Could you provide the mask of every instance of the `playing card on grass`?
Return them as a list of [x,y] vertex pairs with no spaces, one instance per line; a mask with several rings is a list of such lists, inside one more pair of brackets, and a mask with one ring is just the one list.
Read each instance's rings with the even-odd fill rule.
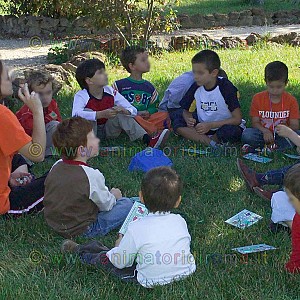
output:
[[240,212],[227,220],[225,222],[241,229],[245,229],[247,227],[251,226],[260,220],[262,217],[246,209],[245,209]]
[[272,161],[272,159],[270,158],[265,157],[257,155],[258,154],[250,153],[249,153],[245,155],[244,154],[243,158],[257,162],[262,163],[267,163]]
[[300,156],[298,155],[289,154],[285,153],[284,155],[292,159],[295,159],[300,160]]
[[259,244],[255,245],[251,245],[242,247],[232,248],[231,250],[237,251],[238,252],[242,254],[248,254],[253,253],[266,251],[271,250],[273,250],[278,249],[272,246],[264,244]]

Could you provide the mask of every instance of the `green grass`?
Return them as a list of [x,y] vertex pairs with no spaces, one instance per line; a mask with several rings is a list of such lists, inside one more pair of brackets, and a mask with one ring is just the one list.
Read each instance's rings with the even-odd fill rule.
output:
[[[51,231],[46,225],[42,215],[36,216],[28,216],[14,220],[5,220],[0,218],[0,299],[137,299],[299,299],[300,292],[299,277],[285,273],[284,265],[288,258],[291,249],[289,236],[284,233],[274,235],[269,232],[268,227],[271,212],[269,204],[249,192],[237,171],[235,163],[236,157],[192,157],[173,152],[174,167],[183,178],[185,185],[182,203],[178,211],[186,218],[192,238],[192,248],[196,256],[197,270],[195,274],[186,280],[163,287],[147,290],[141,287],[118,282],[100,270],[59,255],[59,246],[63,239]],[[290,72],[290,83],[287,89],[299,99],[300,95],[299,58],[299,48],[265,46],[250,50],[218,50],[224,68],[232,81],[240,89],[242,110],[247,120],[251,98],[253,94],[264,89],[263,74],[264,66],[270,61],[280,59],[288,65]],[[121,157],[97,157],[89,163],[102,171],[109,187],[120,187],[126,196],[134,196],[138,193],[142,174],[128,172],[129,156]],[[171,80],[183,72],[191,69],[190,60],[196,51],[165,53],[158,57],[152,58],[152,71],[144,77],[154,83],[158,89],[161,97]],[[266,261],[261,261],[257,255],[249,256],[249,261],[246,265],[240,261],[236,264],[224,263],[224,255],[233,253],[230,248],[252,244],[267,243],[280,249],[268,252]],[[264,216],[263,220],[244,231],[238,230],[224,223],[226,219],[245,208]],[[73,95],[78,88],[75,84],[73,89],[61,91],[57,98],[64,118],[70,115]],[[277,154],[275,161],[267,165],[248,163],[260,171],[294,163]],[[110,82],[128,75],[120,68],[108,68]],[[193,144],[173,135],[168,146],[173,147],[189,146]],[[215,265],[211,262],[206,265],[205,256],[215,253],[222,255],[223,263]],[[53,160],[34,166],[35,173],[41,174],[50,167]],[[101,239],[111,247],[116,237],[116,231]],[[120,145],[131,146],[125,136],[119,140],[113,141],[110,145]],[[31,258],[36,251],[41,256],[36,264]],[[108,145],[108,141],[101,144]]]
[[249,3],[249,1],[241,0],[186,0],[181,2],[181,3],[176,9],[179,14],[186,14],[191,15],[199,13],[205,15],[205,14],[220,13],[228,13],[234,11],[239,11],[247,9],[251,9],[253,7],[260,7],[267,11],[274,12],[278,11],[285,10],[299,9],[299,3],[295,5],[293,1],[285,0],[265,0],[265,4],[261,6],[254,5]]

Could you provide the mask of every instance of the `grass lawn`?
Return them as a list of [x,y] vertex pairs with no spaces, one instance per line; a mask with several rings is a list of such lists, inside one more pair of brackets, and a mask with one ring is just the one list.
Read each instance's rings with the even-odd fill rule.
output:
[[[150,290],[116,281],[100,270],[90,266],[82,265],[77,259],[59,254],[59,246],[63,239],[49,229],[43,219],[43,215],[22,217],[16,220],[5,220],[0,218],[0,299],[157,299],[300,299],[299,276],[288,275],[284,270],[284,265],[288,258],[291,250],[290,239],[286,233],[272,234],[268,229],[271,210],[269,204],[249,192],[237,171],[235,155],[227,157],[194,157],[175,152],[174,147],[192,146],[193,144],[172,135],[169,146],[173,151],[171,157],[174,163],[174,167],[181,175],[185,184],[182,204],[178,210],[187,220],[192,240],[192,247],[198,268],[194,275],[183,281]],[[250,50],[224,50],[218,51],[222,61],[222,66],[228,73],[229,77],[241,92],[241,104],[244,115],[247,119],[251,98],[253,94],[264,89],[263,74],[264,66],[270,61],[281,60],[289,66],[290,74],[289,91],[300,100],[299,48],[265,46]],[[122,157],[96,157],[89,163],[103,172],[109,187],[120,187],[126,196],[137,196],[142,174],[128,172],[127,168],[131,157],[124,154]],[[161,55],[152,59],[152,71],[145,77],[156,85],[161,96],[171,80],[183,72],[191,69],[190,60],[197,51],[188,51]],[[280,249],[268,252],[266,258],[254,254],[248,258],[248,263],[244,263],[239,257],[237,262],[225,260],[226,255],[233,254],[230,248],[265,242]],[[262,221],[243,231],[234,228],[224,223],[225,220],[245,208],[264,216]],[[70,115],[73,95],[78,88],[74,83],[74,89],[61,91],[57,98],[64,118]],[[248,163],[261,171],[293,163],[293,161],[276,154],[274,161],[267,165]],[[120,68],[108,67],[110,82],[128,75]],[[34,166],[34,173],[41,174],[52,165],[53,159]],[[101,239],[107,246],[112,246],[117,235],[116,231]],[[120,140],[113,141],[110,145],[119,145],[132,146],[123,136]],[[219,255],[220,262],[214,264],[211,258],[213,254]],[[101,145],[109,145],[106,141]]]
[[260,7],[267,11],[274,12],[278,11],[285,10],[299,9],[299,4],[292,3],[294,1],[278,0],[265,0],[265,4],[260,6],[248,3],[251,1],[239,0],[184,0],[186,1],[181,1],[180,5],[176,9],[180,15],[182,13],[186,14],[191,15],[198,13],[202,14],[223,13],[228,13],[234,11],[239,11],[247,9],[251,9],[253,7]]

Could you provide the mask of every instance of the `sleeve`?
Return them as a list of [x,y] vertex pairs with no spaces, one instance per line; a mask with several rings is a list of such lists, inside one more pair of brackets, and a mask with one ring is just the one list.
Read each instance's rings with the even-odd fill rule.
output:
[[292,96],[291,95],[292,100],[291,98],[291,106],[290,115],[290,119],[299,119],[299,105],[297,99]]
[[93,168],[82,166],[85,171],[88,177],[90,185],[90,200],[94,202],[98,207],[100,212],[101,211],[108,211],[112,209],[112,208],[116,203],[116,199],[114,195],[110,193],[106,185],[105,184],[105,179],[102,173],[98,170],[92,169]]
[[109,251],[106,254],[112,264],[116,267],[120,269],[124,269],[123,268],[132,266],[135,260],[138,250],[132,234],[129,227],[121,241],[118,247],[113,248]]
[[137,109],[128,102],[126,98],[121,95],[118,91],[114,90],[113,96],[114,95],[115,104],[124,108],[130,112],[132,116],[136,116],[137,114]]
[[190,109],[191,105],[195,99],[195,95],[194,97],[196,90],[200,87],[196,84],[198,83],[194,83],[188,90],[180,102],[180,105],[183,109],[188,110]]
[[147,111],[151,114],[153,114],[157,112],[158,111],[159,99],[159,95],[156,89],[154,87],[154,90],[152,94],[150,103],[147,109]]
[[227,105],[230,112],[233,112],[235,109],[240,108],[239,97],[238,89],[228,80],[224,78],[223,80],[222,78],[222,83],[220,86],[220,91]]
[[259,117],[259,109],[258,104],[259,98],[258,100],[258,96],[256,93],[253,98],[251,103],[250,112],[250,116],[253,117]]
[[292,228],[292,252],[290,258],[290,259],[286,265],[286,270],[291,273],[300,273],[300,215],[296,214],[293,221]]
[[26,134],[23,128],[16,117],[9,109],[5,109],[5,111],[1,114],[0,119],[0,148],[4,155],[7,156],[11,155],[18,151],[32,140],[31,137]]
[[72,117],[74,117],[78,116],[86,119],[90,121],[95,121],[96,119],[96,112],[94,111],[85,111],[85,107],[87,103],[88,99],[87,100],[88,95],[86,95],[86,96],[79,93],[76,93],[74,97],[72,113]]
[[112,88],[116,91],[119,92],[119,90],[117,85],[117,81],[116,81],[112,84]]

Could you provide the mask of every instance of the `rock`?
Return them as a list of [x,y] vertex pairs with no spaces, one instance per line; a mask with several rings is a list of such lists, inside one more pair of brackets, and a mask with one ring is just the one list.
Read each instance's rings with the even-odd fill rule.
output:
[[250,10],[242,10],[244,11],[240,11],[240,17],[251,16],[252,16],[252,11]]
[[227,14],[216,14],[218,13],[214,14],[215,20],[216,27],[217,26],[226,26],[228,22],[229,18]]
[[73,73],[77,72],[76,71],[76,69],[77,67],[71,63],[69,62],[67,62],[60,65],[62,66],[64,70],[69,71]]
[[251,46],[253,45],[262,39],[261,35],[260,35],[256,33],[252,33],[245,39],[247,43],[247,45]]
[[50,31],[51,30],[55,30],[57,26],[59,23],[59,19],[56,19],[48,17],[44,17],[42,21],[40,26],[41,26],[42,29],[46,29]]
[[274,42],[282,44],[283,43],[289,43],[297,37],[297,33],[295,32],[290,32],[290,33],[282,35],[276,36],[270,39],[271,42]]
[[243,41],[240,38],[236,37],[223,37],[221,40],[222,44],[223,42],[224,48],[235,48],[240,47],[244,45]]
[[252,26],[253,24],[253,16],[247,15],[249,16],[241,16],[238,21],[237,26]]
[[43,67],[55,78],[55,79],[58,84],[59,84],[60,88],[61,88],[63,84],[65,84],[69,85],[70,83],[69,79],[70,73],[63,68],[63,67],[59,65],[49,64],[48,64]]
[[205,22],[206,22],[203,16],[199,14],[198,14],[191,16],[189,19],[191,24],[190,27],[193,28],[201,28],[205,26]]
[[255,16],[265,16],[265,11],[263,9],[255,7],[253,7],[251,11],[252,11],[252,15]]

